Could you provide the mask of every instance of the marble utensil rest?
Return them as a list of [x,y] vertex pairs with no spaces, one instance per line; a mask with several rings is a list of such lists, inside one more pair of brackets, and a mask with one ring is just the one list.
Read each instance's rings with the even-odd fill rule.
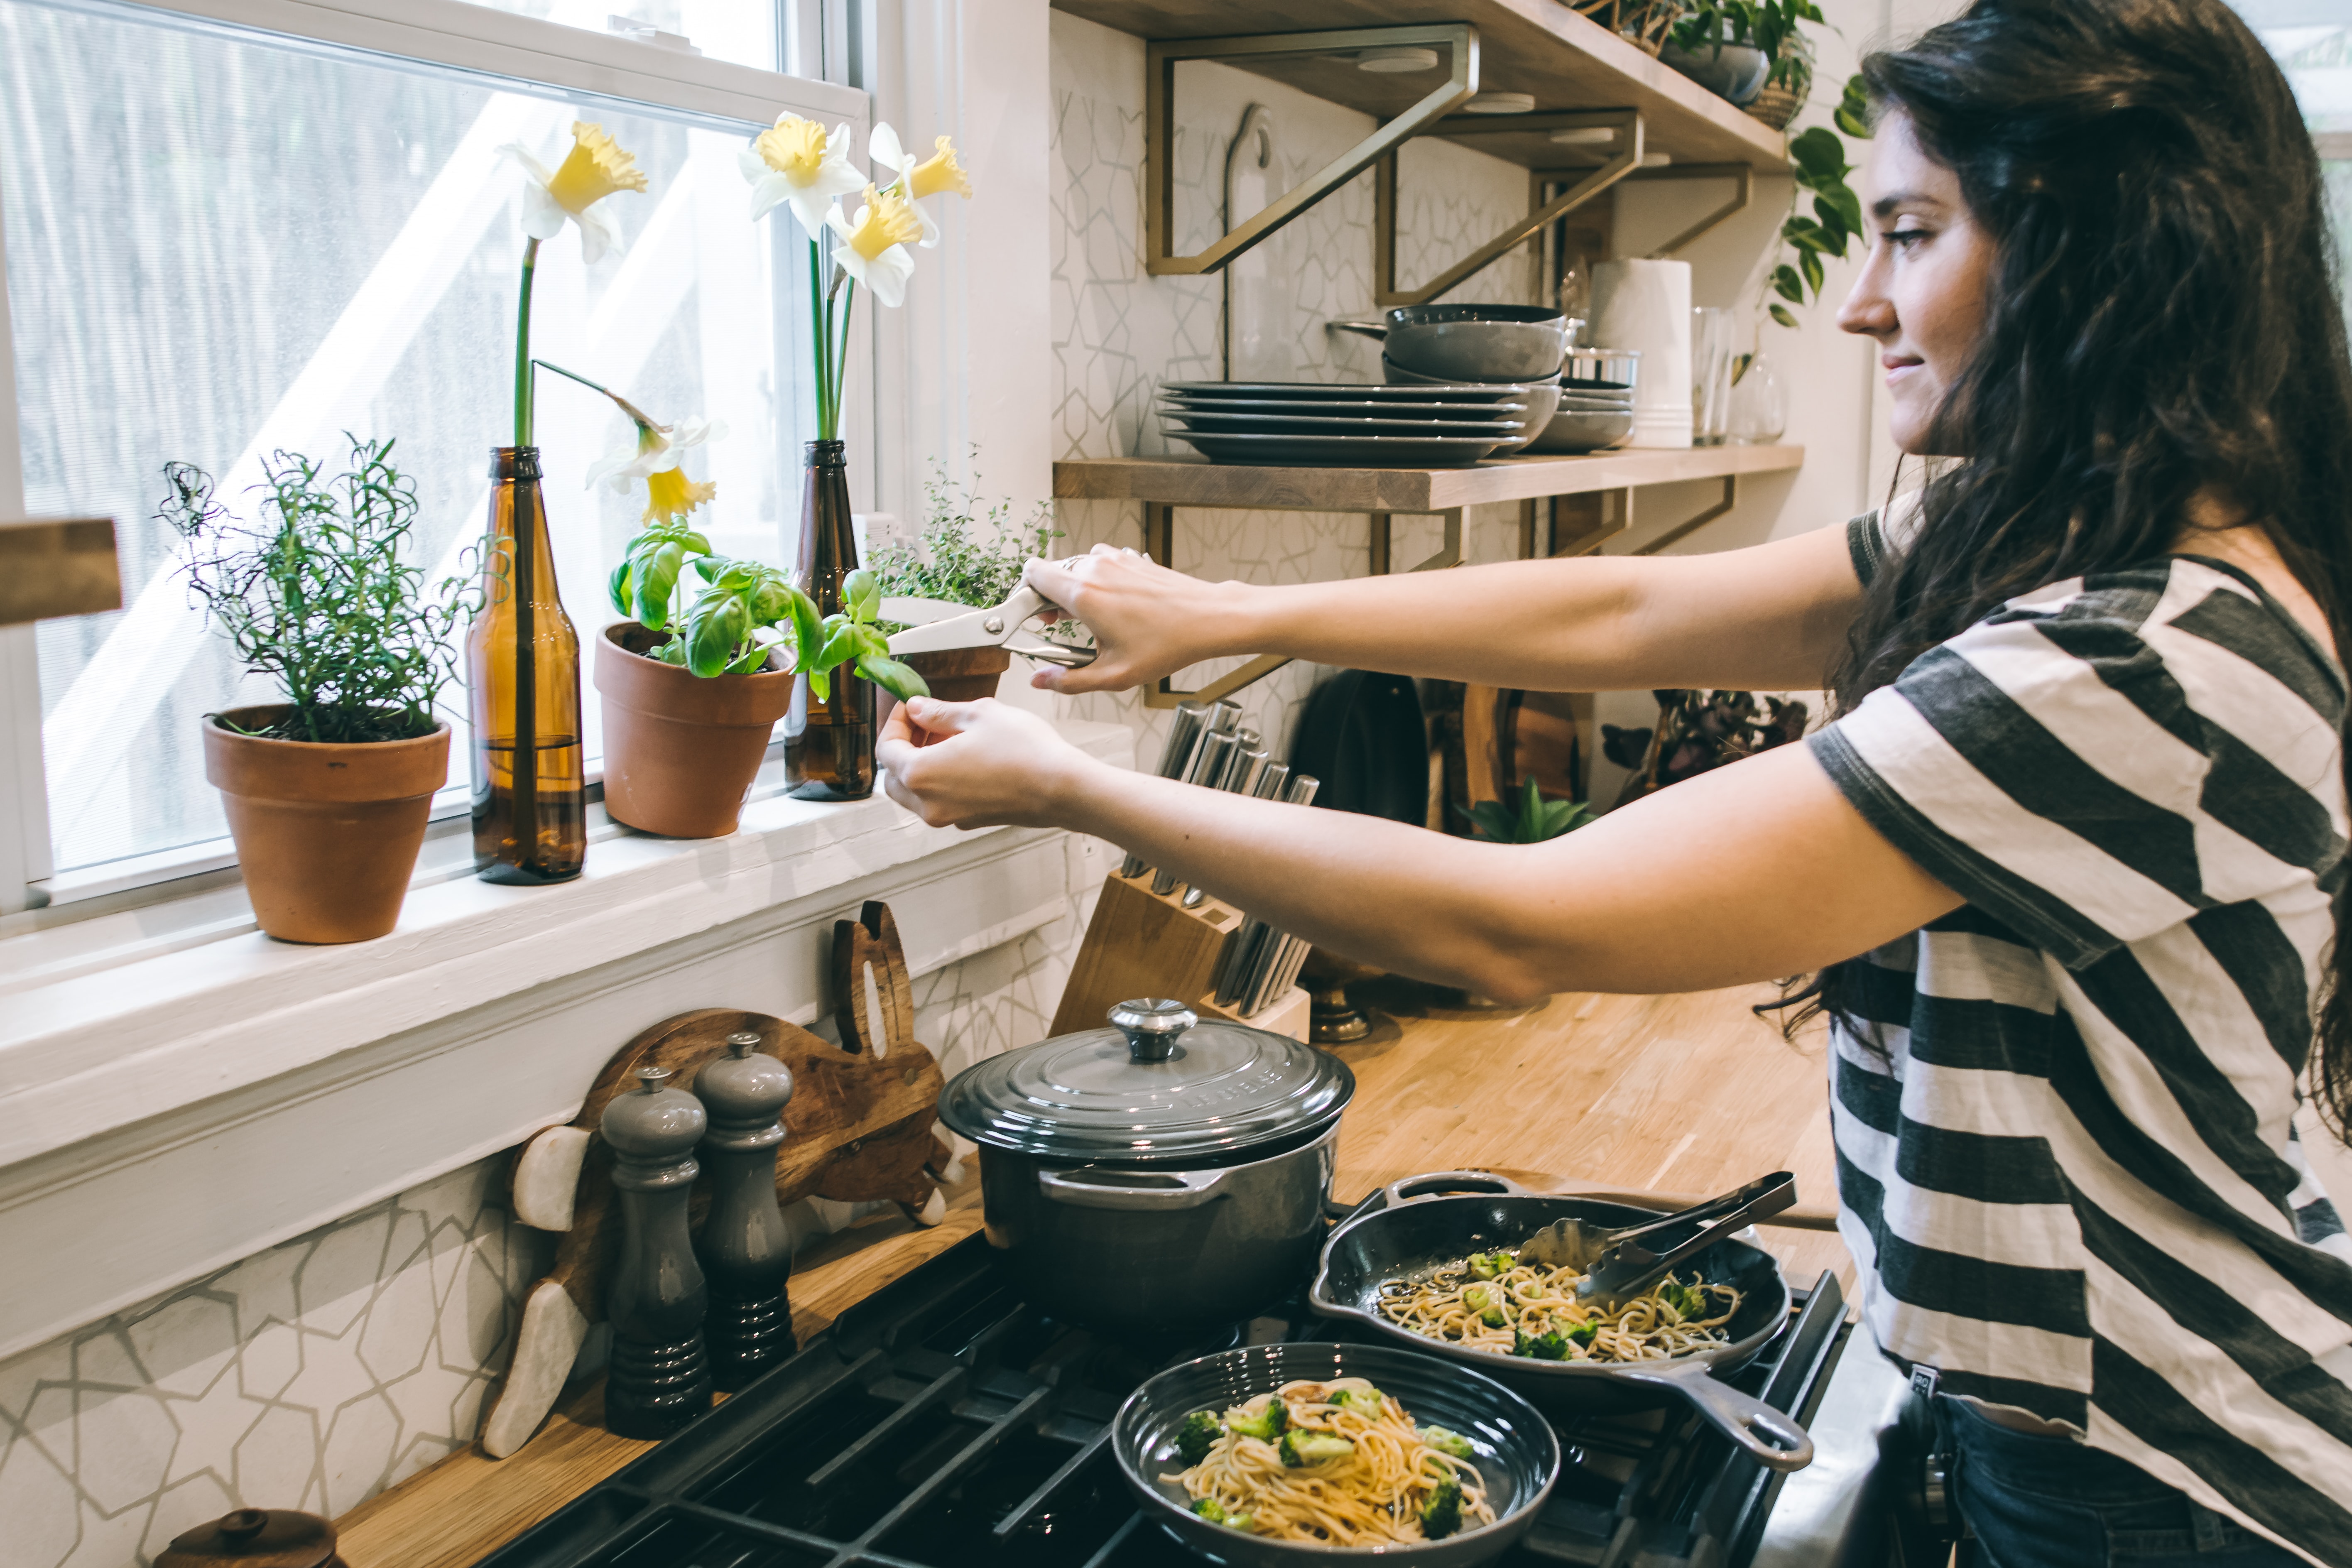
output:
[[606,1426],[617,1436],[646,1438],[666,1437],[712,1405],[713,1384],[702,1331],[709,1295],[690,1239],[688,1220],[693,1184],[700,1170],[693,1154],[709,1125],[703,1105],[693,1096],[667,1086],[675,1074],[666,1067],[639,1068],[639,1091],[614,1098],[602,1118],[601,1131],[614,1157],[611,1179],[620,1196],[624,1234],[610,1273],[605,1308],[614,1333],[604,1403]]
[[705,1332],[714,1382],[720,1391],[736,1392],[796,1349],[789,1307],[790,1236],[775,1194],[778,1152],[785,1135],[779,1115],[793,1093],[792,1073],[779,1059],[758,1053],[760,1035],[747,1030],[728,1037],[728,1053],[703,1066],[694,1088],[710,1120],[700,1151],[710,1178],[710,1207],[695,1246],[711,1291]]

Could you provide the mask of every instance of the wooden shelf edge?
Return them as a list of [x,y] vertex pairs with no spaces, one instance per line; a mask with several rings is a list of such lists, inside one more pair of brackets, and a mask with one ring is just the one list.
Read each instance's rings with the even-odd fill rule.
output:
[[1196,458],[1118,458],[1066,460],[1054,465],[1054,494],[1057,499],[1129,500],[1229,510],[1432,512],[1466,506],[1800,468],[1805,455],[1801,445],[1622,450],[1580,456],[1532,456],[1496,459],[1466,468],[1342,468],[1213,464]]

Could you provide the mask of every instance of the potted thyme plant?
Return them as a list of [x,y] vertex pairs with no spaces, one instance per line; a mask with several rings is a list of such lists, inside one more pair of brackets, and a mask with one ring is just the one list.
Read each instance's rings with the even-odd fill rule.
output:
[[276,679],[286,700],[205,715],[205,776],[219,789],[256,917],[263,931],[280,940],[324,944],[370,940],[394,927],[427,824],[432,796],[447,779],[450,727],[434,712],[441,689],[456,673],[451,636],[471,611],[461,579],[448,579],[430,596],[407,546],[418,508],[412,483],[392,463],[393,444],[352,438],[349,469],[330,479],[308,457],[280,452],[265,463],[264,521],[248,526],[213,503],[214,480],[195,465],[173,462],[163,469],[169,491],[156,513],[189,543],[184,574],[195,599],[249,671]]
[[622,489],[645,485],[645,525],[607,582],[611,604],[624,620],[605,627],[595,647],[594,680],[602,702],[604,742],[604,805],[613,819],[641,830],[677,837],[716,837],[733,832],[775,725],[790,710],[795,679],[803,673],[821,700],[842,666],[900,697],[927,693],[919,677],[888,657],[887,638],[875,623],[880,595],[871,573],[854,572],[844,584],[842,610],[823,617],[807,592],[774,565],[717,555],[689,517],[716,496],[716,485],[687,479],[677,460],[677,450],[724,433],[704,422],[662,426],[614,393],[560,366],[540,363],[610,396],[636,426],[635,449],[596,465],[589,483],[609,478]]
[[[1000,501],[983,511],[971,484],[957,490],[936,462],[924,489],[928,516],[917,543],[884,546],[871,551],[869,563],[884,596],[924,598],[982,608],[999,605],[1021,584],[1024,561],[1046,553],[1051,541],[1063,536],[1052,524],[1050,508],[1043,503],[1025,525],[1010,521],[1011,501]],[[1003,647],[988,647],[912,654],[906,660],[934,695],[947,701],[967,701],[992,696],[1013,657]]]

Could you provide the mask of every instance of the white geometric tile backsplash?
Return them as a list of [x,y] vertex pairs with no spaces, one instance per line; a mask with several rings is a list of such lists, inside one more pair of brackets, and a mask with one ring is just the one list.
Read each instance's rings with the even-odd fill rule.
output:
[[[0,1568],[145,1568],[174,1535],[236,1506],[295,1507],[336,1515],[470,1441],[509,1348],[523,1293],[545,1266],[553,1240],[508,1215],[501,1154],[468,1166],[136,1308],[0,1363]],[[1159,381],[1222,375],[1223,285],[1219,278],[1147,278],[1139,263],[1142,52],[1139,42],[1055,13],[1052,151],[1055,184],[1052,323],[1059,384],[1055,414],[1061,456],[1166,452],[1149,413]],[[1055,924],[918,982],[918,1036],[940,1049],[947,1073],[1045,1035],[1092,903],[1082,894]],[[1178,131],[1180,245],[1196,249],[1217,231],[1226,150],[1247,101],[1276,108],[1285,158],[1278,190],[1353,142],[1369,121],[1213,67]],[[1371,205],[1368,179],[1359,179],[1270,246],[1274,262],[1297,273],[1297,375],[1339,380],[1376,372],[1363,340],[1326,334],[1324,320],[1370,310]],[[1366,570],[1364,518],[1331,514],[1186,512],[1178,528],[1179,566],[1202,574],[1272,583],[1360,574]],[[1523,209],[1522,174],[1453,145],[1414,145],[1402,165],[1401,275],[1425,277]],[[1296,665],[1240,694],[1249,721],[1280,752],[1319,668]],[[1061,507],[1065,551],[1139,540],[1136,509],[1092,502]],[[1465,541],[1471,560],[1506,559],[1517,551],[1515,508],[1474,510]],[[1155,730],[1166,721],[1131,695],[1080,699],[1074,711]],[[1528,299],[1528,268],[1507,259],[1454,298]],[[1393,550],[1403,563],[1436,548],[1435,521],[1398,518]],[[848,1205],[812,1210],[829,1226],[846,1222]]]

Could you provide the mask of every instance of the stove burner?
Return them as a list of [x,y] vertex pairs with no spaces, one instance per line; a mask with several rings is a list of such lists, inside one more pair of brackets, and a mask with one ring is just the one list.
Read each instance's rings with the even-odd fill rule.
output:
[[[488,1559],[482,1568],[1192,1568],[1200,1561],[1137,1511],[1108,1447],[1108,1422],[1130,1391],[1164,1366],[1238,1344],[1362,1337],[1290,1301],[1202,1345],[1140,1346],[1056,1323],[1030,1310],[994,1273],[983,1238],[973,1237],[860,1304],[792,1359]],[[1680,1407],[1556,1422],[1568,1457],[1559,1483],[1535,1530],[1505,1563],[1567,1562],[1601,1568],[1738,1568],[1747,1562],[1782,1478],[1764,1470]],[[1801,1421],[1810,1415],[1844,1339],[1843,1303],[1833,1275],[1823,1274],[1780,1336],[1735,1381]]]

